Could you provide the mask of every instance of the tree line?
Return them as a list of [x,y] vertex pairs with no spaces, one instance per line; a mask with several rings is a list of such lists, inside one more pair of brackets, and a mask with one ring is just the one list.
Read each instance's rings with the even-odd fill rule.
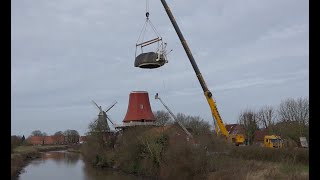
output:
[[[263,106],[257,110],[252,109],[248,108],[244,110],[239,114],[237,122],[239,124],[244,128],[246,138],[250,145],[253,143],[254,135],[256,130],[267,130],[268,134],[275,134],[279,135],[283,138],[292,140],[298,144],[300,143],[299,137],[305,137],[309,140],[309,98],[307,97],[303,98],[301,97],[296,99],[292,98],[288,98],[284,100],[277,106]],[[197,135],[210,132],[211,127],[209,123],[199,116],[194,116],[186,115],[182,113],[177,113],[176,117],[186,128],[190,128],[192,130],[192,134]],[[163,110],[153,112],[156,118],[156,124],[160,126],[168,125],[174,123],[174,120],[168,112]]]
[[283,138],[292,140],[298,144],[300,143],[299,137],[305,137],[309,140],[309,101],[308,97],[303,98],[301,97],[296,99],[292,98],[288,98],[282,101],[279,105],[275,107],[271,106],[264,106],[257,110],[250,109],[248,108],[240,113],[238,120],[238,123],[244,127],[246,135],[251,145],[254,138],[254,133],[256,130],[263,129],[267,130],[269,134],[275,134],[279,135]]
[[[175,115],[177,120],[190,131],[194,135],[199,135],[209,133],[210,131],[211,126],[208,121],[206,121],[202,118],[200,116],[196,116],[186,115],[182,113],[178,113]],[[171,115],[167,111],[161,110],[153,112],[156,118],[156,122],[155,120],[156,125],[161,126],[169,125],[174,123],[175,122]]]
[[[58,131],[53,134],[53,136],[63,135],[65,137],[64,140],[65,143],[75,143],[79,142],[79,138],[80,136],[77,130],[74,130],[68,129],[64,131]],[[44,138],[46,137],[44,136],[48,136],[46,132],[42,132],[41,130],[35,130],[33,131],[32,131],[30,136],[40,136]]]

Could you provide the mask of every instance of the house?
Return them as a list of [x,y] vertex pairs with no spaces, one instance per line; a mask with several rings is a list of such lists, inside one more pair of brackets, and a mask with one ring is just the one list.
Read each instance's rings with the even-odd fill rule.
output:
[[65,137],[64,135],[54,135],[56,136],[51,136],[53,141],[53,144],[66,144]]
[[268,135],[268,130],[266,129],[262,129],[260,130],[256,130],[254,133],[253,145],[254,144],[263,145],[264,143],[264,136],[267,135]]
[[28,138],[27,137],[27,142],[32,145],[43,145],[44,143],[44,136],[32,136]]
[[80,136],[79,141],[80,144],[84,143],[83,142],[87,141],[87,137],[85,136]]
[[55,136],[32,136],[27,139],[27,142],[32,145],[50,145],[63,144],[67,143],[65,141],[65,136],[63,135],[57,135]]
[[44,144],[47,145],[51,145],[55,144],[55,138],[54,140],[53,136],[44,136]]

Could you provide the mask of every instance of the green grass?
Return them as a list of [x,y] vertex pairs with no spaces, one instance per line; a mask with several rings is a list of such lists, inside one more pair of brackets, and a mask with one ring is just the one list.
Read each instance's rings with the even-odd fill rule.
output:
[[302,166],[302,171],[305,172],[309,172],[309,165],[304,165],[306,166]]
[[17,153],[20,154],[26,154],[38,152],[45,151],[49,151],[51,150],[62,149],[60,148],[64,149],[68,147],[65,145],[50,145],[48,146],[20,146],[16,147],[13,151],[13,155]]
[[35,148],[40,151],[47,151],[59,149],[65,149],[69,146],[65,145],[49,145],[47,146],[36,146]]
[[14,152],[13,155],[18,153],[19,154],[27,154],[37,152],[37,149],[35,147],[31,146],[20,146],[16,147],[13,151]]

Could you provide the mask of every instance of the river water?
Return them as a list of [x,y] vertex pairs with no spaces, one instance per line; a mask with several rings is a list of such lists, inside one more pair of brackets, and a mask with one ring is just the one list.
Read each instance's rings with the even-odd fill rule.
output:
[[140,180],[143,178],[135,176],[124,174],[116,171],[105,169],[97,169],[90,166],[85,163],[79,153],[74,153],[63,151],[54,151],[42,153],[42,157],[31,161],[24,169],[20,175],[18,179],[21,180],[107,180]]

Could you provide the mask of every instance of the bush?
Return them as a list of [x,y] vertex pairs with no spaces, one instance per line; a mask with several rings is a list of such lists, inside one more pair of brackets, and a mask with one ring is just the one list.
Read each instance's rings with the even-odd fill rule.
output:
[[161,166],[161,178],[168,179],[203,179],[209,171],[208,164],[208,160],[206,156],[206,152],[204,148],[197,147],[186,143],[182,143],[180,144],[176,144],[176,146],[172,146],[168,148],[168,149],[165,153],[163,158],[163,162]]
[[104,148],[107,147],[103,145],[100,140],[98,136],[87,136],[87,140],[86,143],[82,144],[81,148],[80,148],[83,155],[84,159],[85,160],[90,163],[96,166],[106,166],[106,162],[107,156],[106,152],[108,151],[108,148]]
[[129,129],[124,132],[118,140],[118,145],[116,150],[117,162],[117,166],[121,166],[121,168],[127,172],[137,174],[141,174],[149,176],[157,176],[159,173],[159,167],[161,166],[162,156],[166,148],[168,139],[166,135],[152,131],[153,129],[141,127]]
[[19,146],[22,145],[23,142],[21,137],[19,136],[11,136],[11,153],[13,153],[13,149],[14,149]]

